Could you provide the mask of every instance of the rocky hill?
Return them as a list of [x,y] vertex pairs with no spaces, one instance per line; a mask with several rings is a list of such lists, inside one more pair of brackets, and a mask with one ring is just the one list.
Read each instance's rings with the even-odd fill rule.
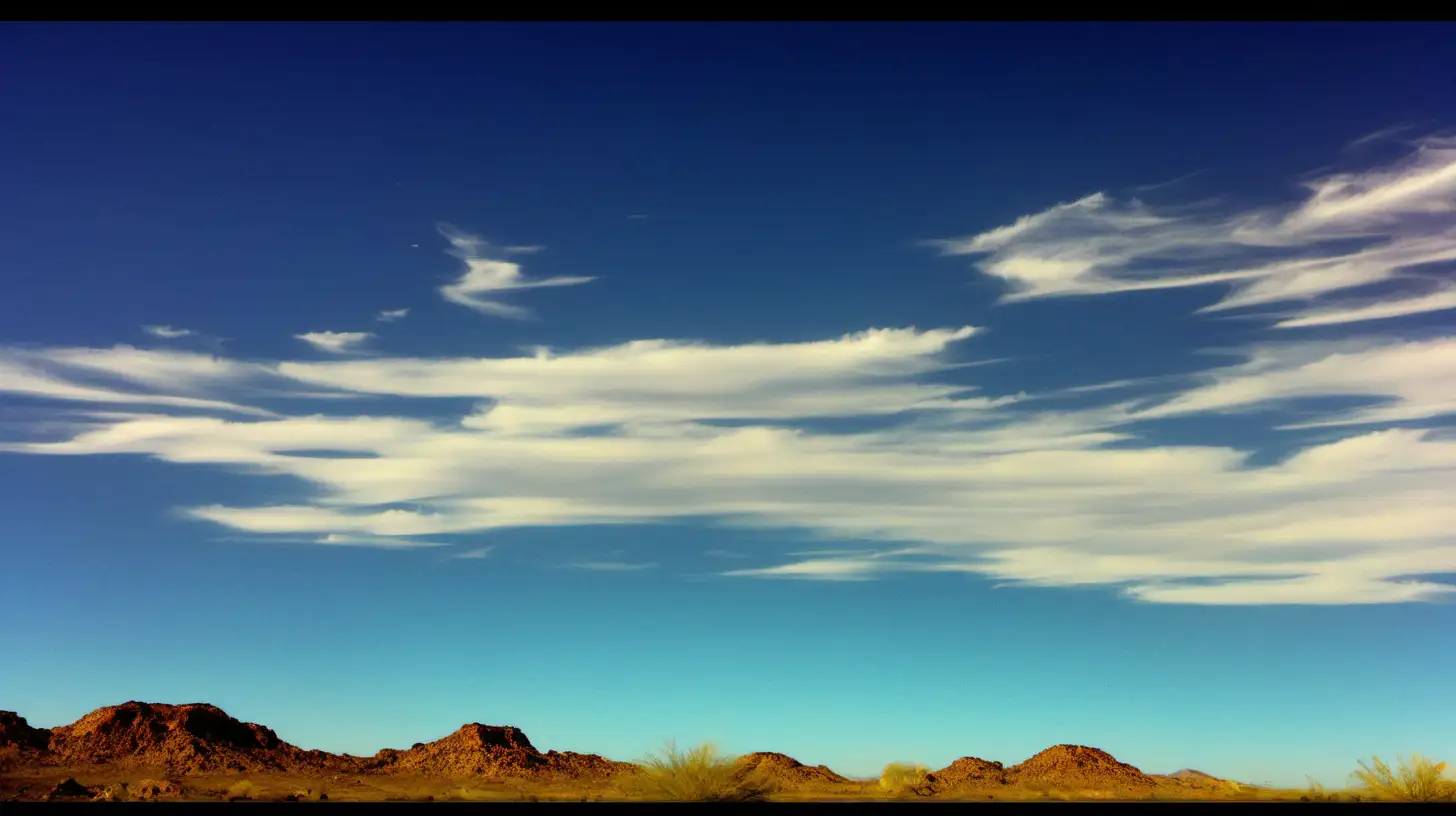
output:
[[574,778],[606,778],[634,767],[628,763],[615,762],[596,755],[551,751],[541,754],[520,729],[510,726],[494,726],[472,723],[439,740],[418,744],[407,750],[386,749],[379,752],[368,766],[369,771],[385,773],[407,772],[448,776],[516,777],[550,775]]
[[808,766],[785,754],[772,752],[756,752],[739,757],[736,763],[741,774],[757,774],[768,778],[776,782],[792,784],[839,784],[851,781],[823,765]]
[[97,709],[73,723],[50,730],[45,759],[52,764],[126,764],[167,768],[172,773],[231,771],[342,770],[353,766],[351,759],[317,751],[306,751],[280,740],[272,729],[253,723],[239,722],[214,705],[202,703],[175,705],[132,702]]
[[1150,788],[1157,784],[1155,779],[1129,764],[1118,761],[1107,752],[1091,747],[1061,744],[1044,750],[1023,762],[1006,769],[1006,783],[1014,784],[1068,788],[1122,789],[1131,787]]

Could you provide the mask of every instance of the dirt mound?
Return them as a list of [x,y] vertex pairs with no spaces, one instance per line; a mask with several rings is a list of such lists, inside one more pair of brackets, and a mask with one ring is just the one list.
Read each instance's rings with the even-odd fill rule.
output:
[[1182,769],[1171,774],[1156,776],[1160,780],[1185,788],[1215,790],[1229,790],[1236,791],[1247,787],[1239,783],[1213,776],[1204,772],[1192,769]]
[[937,791],[945,791],[968,786],[998,786],[1006,783],[1006,770],[1001,763],[970,756],[966,756],[956,760],[944,768],[930,774],[930,781]]
[[59,799],[72,798],[85,798],[89,799],[99,794],[101,789],[96,787],[88,787],[80,784],[73,778],[68,778],[59,783],[46,794],[44,798],[51,801]]
[[13,745],[19,746],[22,750],[29,749],[39,751],[46,750],[51,736],[50,729],[38,729],[30,726],[26,719],[11,711],[0,711],[0,746]]
[[280,740],[272,730],[259,724],[239,722],[217,707],[201,703],[180,705],[154,704],[134,701],[98,709],[71,724],[53,729],[49,741],[50,761],[66,764],[110,763],[162,767],[177,774],[216,771],[320,770],[340,765],[342,759],[319,751],[304,751]]
[[610,760],[595,754],[583,754],[572,752],[559,752],[552,750],[544,754],[554,774],[581,779],[606,779],[626,772],[639,770],[637,765],[631,763]]
[[1167,774],[1168,778],[1186,782],[1197,783],[1218,783],[1222,781],[1218,778],[1206,773],[1192,769],[1181,769],[1171,774]]
[[407,750],[386,749],[379,752],[370,764],[370,770],[382,773],[408,772],[450,776],[519,777],[558,775],[575,778],[605,778],[632,767],[628,764],[610,761],[596,755],[552,751],[545,754],[539,752],[520,729],[510,726],[493,726],[472,722],[446,737],[429,743],[419,743]]
[[1051,747],[1006,770],[1007,782],[1018,784],[1105,789],[1129,787],[1149,787],[1156,784],[1156,780],[1133,766],[1119,761],[1106,752],[1091,747],[1062,744]]
[[757,773],[778,782],[791,784],[844,783],[850,781],[823,765],[815,766],[808,766],[787,755],[773,752],[756,752],[739,757],[735,763],[742,775]]

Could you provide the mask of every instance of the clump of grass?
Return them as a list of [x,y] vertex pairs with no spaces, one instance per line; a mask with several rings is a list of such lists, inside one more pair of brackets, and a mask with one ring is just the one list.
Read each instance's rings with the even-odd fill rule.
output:
[[774,787],[770,781],[759,775],[742,773],[736,762],[736,757],[721,755],[710,742],[685,750],[679,750],[674,742],[668,742],[660,756],[653,755],[641,760],[639,772],[624,776],[619,782],[625,793],[645,798],[678,801],[724,802],[766,801]]
[[11,745],[0,746],[0,772],[7,772],[17,767],[21,764],[22,757],[20,746],[11,744]]
[[1322,802],[1336,802],[1340,801],[1340,797],[1338,793],[1327,792],[1325,788],[1322,784],[1311,777],[1307,776],[1308,784],[1306,791],[1300,798],[1301,801]]
[[242,780],[231,785],[228,789],[226,795],[229,801],[253,799],[261,793],[260,787],[248,780]]
[[1405,801],[1447,801],[1456,799],[1456,782],[1444,775],[1448,763],[1435,761],[1413,753],[1407,762],[1401,762],[1397,756],[1397,768],[1393,769],[1376,755],[1368,765],[1363,759],[1359,763],[1361,768],[1351,774],[1375,797]]
[[932,791],[929,776],[929,770],[926,766],[910,763],[892,762],[885,766],[879,780],[879,787],[891,796],[916,795],[930,795]]
[[105,786],[97,795],[96,799],[102,801],[119,802],[126,801],[130,798],[127,785],[124,781]]

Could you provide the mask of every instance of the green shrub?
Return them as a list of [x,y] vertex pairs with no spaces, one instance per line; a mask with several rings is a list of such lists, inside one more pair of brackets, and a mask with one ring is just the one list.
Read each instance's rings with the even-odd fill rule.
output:
[[661,756],[649,756],[640,762],[640,771],[622,776],[619,782],[625,793],[645,798],[678,801],[704,801],[729,802],[766,801],[774,786],[760,774],[744,774],[736,763],[736,757],[720,755],[712,744],[706,743],[681,752],[674,743],[668,742]]
[[1364,760],[1359,761],[1360,769],[1353,772],[1353,776],[1373,795],[1382,798],[1404,801],[1444,801],[1456,799],[1456,783],[1443,775],[1448,763],[1438,762],[1413,753],[1408,762],[1400,762],[1397,757],[1398,768],[1393,770],[1376,755],[1368,765]]

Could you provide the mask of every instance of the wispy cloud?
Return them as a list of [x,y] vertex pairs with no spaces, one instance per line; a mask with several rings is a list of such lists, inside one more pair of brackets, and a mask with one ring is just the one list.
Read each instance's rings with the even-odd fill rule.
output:
[[165,339],[174,339],[194,335],[194,330],[175,328],[164,325],[146,325],[141,328],[146,332],[154,336]]
[[374,337],[373,333],[367,332],[348,332],[316,331],[295,335],[295,338],[304,341],[318,350],[336,354],[345,354],[356,350],[362,345]]
[[358,547],[385,549],[415,549],[440,547],[445,545],[441,543],[398,537],[333,534],[329,534],[316,540],[318,544],[333,546]]
[[1303,198],[1287,206],[1220,212],[1210,207],[1156,208],[1134,199],[1122,202],[1100,192],[1017,219],[1015,223],[964,238],[931,242],[946,254],[983,256],[976,268],[1009,284],[1004,301],[1225,284],[1229,292],[1202,312],[1213,312],[1282,303],[1305,304],[1306,308],[1282,315],[1282,328],[1384,319],[1450,308],[1444,294],[1410,297],[1392,294],[1354,308],[1341,300],[1365,288],[1398,280],[1418,270],[1456,261],[1456,139],[1432,137],[1419,141],[1415,151],[1394,165],[1326,175],[1305,183]]
[[1380,129],[1350,141],[1345,147],[1346,151],[1357,149],[1373,144],[1388,141],[1398,134],[1408,132],[1413,129],[1413,125],[1407,124],[1400,124]]
[[[449,422],[387,417],[293,416],[256,421],[112,412],[57,441],[13,443],[6,450],[35,454],[140,454],[174,462],[291,476],[313,486],[316,500],[276,506],[191,508],[188,516],[256,535],[317,536],[322,543],[384,546],[384,541],[526,526],[629,523],[714,518],[725,524],[808,529],[835,540],[921,542],[913,549],[822,554],[731,570],[737,577],[867,581],[891,573],[967,573],[1036,586],[1110,585],[1148,603],[1360,603],[1423,599],[1445,594],[1443,584],[1411,577],[1456,571],[1456,551],[1448,537],[1456,512],[1444,498],[1456,491],[1456,442],[1433,430],[1386,428],[1304,445],[1279,463],[1251,467],[1243,450],[1204,445],[1138,446],[1140,424],[1167,417],[1268,409],[1292,398],[1361,396],[1380,400],[1372,406],[1328,408],[1314,418],[1347,425],[1456,415],[1456,358],[1448,340],[1284,344],[1255,349],[1244,361],[1212,370],[1154,400],[1119,401],[1117,389],[1102,390],[1112,401],[1072,411],[1043,411],[945,393],[929,383],[906,382],[961,368],[942,352],[974,334],[968,330],[882,330],[811,343],[716,346],[661,341],[506,359],[285,362],[262,368],[300,387],[413,397],[493,395],[493,408]],[[219,371],[165,357],[143,366],[133,352],[94,364],[120,366],[171,387],[190,370],[201,384]],[[807,419],[877,413],[890,424],[853,433],[775,427],[773,417]],[[587,437],[573,431],[605,422],[615,430]],[[722,416],[751,420],[740,428],[709,424]],[[628,560],[583,561],[607,570]]]
[[[870,329],[811,341],[718,343],[662,338],[575,349],[542,348],[505,357],[367,357],[264,362],[146,349],[0,349],[0,393],[108,407],[58,425],[38,426],[0,450],[31,455],[129,455],[263,476],[286,476],[304,487],[275,505],[184,507],[184,517],[244,533],[339,546],[436,546],[427,538],[521,527],[686,522],[801,531],[862,547],[754,555],[724,574],[746,579],[866,581],[897,573],[946,578],[970,574],[1003,584],[1044,587],[1103,586],[1145,603],[1260,604],[1402,603],[1451,597],[1456,563],[1456,437],[1446,427],[1456,412],[1456,336],[1350,337],[1337,342],[1256,342],[1187,375],[1092,382],[1023,395],[991,397],[976,389],[975,327]],[[1286,328],[1370,321],[1402,300],[1443,296],[1439,259],[1452,252],[1449,148],[1429,139],[1420,153],[1394,168],[1320,178],[1291,206],[1212,216],[1204,209],[1158,210],[1092,196],[965,240],[1021,299],[1224,282],[1233,287],[1214,309],[1278,303]],[[1235,415],[1265,423],[1246,445],[1156,442],[1169,420]],[[451,243],[467,262],[460,298],[557,283],[523,282],[518,270],[468,264],[484,257],[481,240],[455,233]],[[1394,296],[1350,295],[1363,284],[1409,274],[1413,262],[1436,288]],[[395,397],[401,416],[348,415],[351,397]],[[328,398],[329,413],[268,412],[269,400]],[[572,567],[612,571],[652,567],[599,551]]]
[[[459,280],[439,288],[441,293],[447,300],[485,314],[500,317],[522,319],[529,317],[531,313],[523,307],[504,303],[493,296],[497,293],[534,288],[572,286],[591,282],[595,277],[562,276],[531,280],[524,276],[518,263],[488,257],[489,246],[482,238],[442,225],[440,231],[453,247],[452,253],[463,261],[464,269]],[[538,251],[541,247],[509,247],[500,254]]]
[[867,580],[872,577],[879,567],[873,560],[846,558],[827,558],[823,559],[812,559],[771,567],[728,571],[723,574],[730,576],[749,576],[771,578],[790,578],[841,581],[856,581]]
[[639,571],[657,567],[657,563],[639,563],[615,561],[591,561],[574,563],[569,566],[575,569],[615,572],[620,571]]
[[402,319],[408,315],[410,311],[409,307],[391,310],[385,310],[376,314],[375,320],[382,322],[393,322]]

